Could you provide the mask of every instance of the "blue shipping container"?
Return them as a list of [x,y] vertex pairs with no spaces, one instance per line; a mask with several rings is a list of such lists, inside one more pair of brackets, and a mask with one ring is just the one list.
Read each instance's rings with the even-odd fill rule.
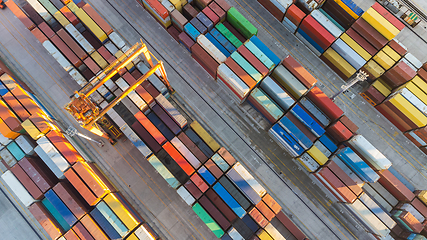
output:
[[190,22],[201,34],[205,34],[206,33],[208,29],[196,18],[193,18]]
[[298,28],[297,32],[305,39],[318,51],[322,54],[325,50],[318,44],[300,28]]
[[359,16],[361,16],[364,12],[358,5],[351,0],[341,0],[344,4],[350,8],[353,12]]
[[210,32],[210,33],[223,47],[227,49],[227,50],[230,54],[237,50],[236,49],[234,45],[229,41],[215,28],[213,28]]
[[104,217],[119,234],[119,235],[123,237],[127,234],[129,230],[117,216],[106,204],[105,202],[100,202],[96,207],[99,211]]
[[304,151],[304,149],[284,130],[277,122],[271,129],[276,135],[276,136],[280,138],[281,139],[278,139],[282,144],[287,149],[295,156],[297,156],[301,155]]
[[219,50],[228,58],[230,55],[230,53],[215,39],[210,33],[206,33],[205,35],[208,40]]
[[60,225],[64,231],[68,231],[70,228],[70,226],[65,220],[62,216],[56,209],[52,203],[46,198],[45,197],[42,201],[42,203],[46,209]]
[[102,214],[97,208],[94,208],[90,213],[91,216],[106,234],[110,239],[121,239],[121,237],[113,227]]
[[197,17],[197,18],[208,30],[209,31],[213,29],[214,25],[212,21],[202,12],[199,12],[196,17]]
[[151,121],[153,125],[157,127],[157,128],[168,141],[172,140],[175,136],[174,134],[163,122],[154,112],[151,112],[145,116]]
[[271,51],[258,37],[254,35],[250,39],[251,42],[253,43],[276,65],[280,64],[281,61],[280,58]]
[[200,33],[191,23],[187,23],[184,27],[184,31],[196,42],[197,41],[197,37],[201,34]]
[[285,116],[281,119],[279,120],[279,124],[295,139],[303,148],[308,149],[313,145],[313,142],[291,121]]
[[216,178],[210,173],[206,167],[202,166],[198,171],[198,172],[206,182],[210,185],[212,185],[216,180]]
[[259,203],[261,201],[261,197],[259,196],[257,192],[255,192],[253,188],[242,178],[238,172],[233,169],[231,169],[227,174],[227,175],[234,184],[248,197],[248,199],[252,201],[255,205]]
[[45,196],[49,201],[61,215],[64,219],[70,226],[74,225],[77,221],[78,220],[68,208],[56,194],[51,188],[49,191],[45,193]]
[[17,142],[12,141],[12,142],[8,144],[6,148],[8,149],[10,153],[14,156],[17,161],[20,161],[24,156],[25,158],[25,153],[23,151],[16,143]]
[[0,96],[3,96],[9,92],[9,91],[1,81],[0,83]]
[[338,157],[350,168],[363,180],[367,182],[375,182],[379,180],[380,176],[366,164],[353,150],[348,147],[345,148],[340,150],[337,154]]
[[231,209],[235,212],[237,216],[242,217],[246,214],[246,212],[239,204],[227,191],[220,183],[216,183],[213,187],[214,190]]
[[403,176],[398,172],[391,166],[388,170],[399,180],[412,192],[416,191],[415,190],[415,187]]
[[243,223],[253,232],[255,232],[259,229],[259,225],[253,220],[249,214],[246,214],[242,219]]
[[263,91],[264,90],[283,110],[288,110],[295,102],[291,96],[277,83],[271,78],[272,77],[266,76],[262,81],[260,85]]
[[291,109],[291,113],[303,123],[311,132],[318,137],[322,136],[325,132],[325,131],[322,126],[319,125],[305,110],[301,108],[301,107],[298,103]]
[[330,119],[320,110],[308,99],[305,97],[301,99],[300,102],[305,108],[309,112],[324,126],[322,127],[327,127],[330,123]]
[[319,138],[319,139],[322,144],[332,153],[336,151],[338,148],[335,144],[330,138],[325,135],[324,135]]

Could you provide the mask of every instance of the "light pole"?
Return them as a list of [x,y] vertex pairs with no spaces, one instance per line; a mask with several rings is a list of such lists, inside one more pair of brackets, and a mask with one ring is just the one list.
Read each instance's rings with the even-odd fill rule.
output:
[[341,90],[334,94],[331,98],[332,101],[334,101],[336,97],[347,90],[351,87],[358,82],[362,82],[366,80],[368,76],[368,74],[361,70],[357,73],[357,74],[352,80],[345,84],[341,86]]
[[83,138],[91,141],[97,143],[99,147],[103,147],[104,146],[104,142],[101,140],[98,141],[91,138],[79,132],[78,131],[77,129],[71,126],[69,126],[65,132],[68,136],[73,137],[76,135]]

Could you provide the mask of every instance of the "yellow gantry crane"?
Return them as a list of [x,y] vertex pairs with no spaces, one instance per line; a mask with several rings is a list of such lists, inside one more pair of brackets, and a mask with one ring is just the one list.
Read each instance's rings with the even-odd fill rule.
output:
[[[111,143],[115,142],[102,128],[98,120],[103,120],[104,115],[112,108],[130,93],[151,75],[156,74],[172,94],[174,92],[169,83],[164,67],[163,62],[156,59],[147,48],[145,44],[138,42],[116,60],[107,67],[84,87],[73,95],[69,103],[65,107],[65,108],[81,126],[95,134],[108,139]],[[111,102],[103,109],[102,109],[88,97],[92,94],[107,81],[130,63],[142,53],[146,61],[150,65],[151,69],[142,76],[131,86],[124,91]],[[152,58],[154,58],[157,62],[154,66]]]

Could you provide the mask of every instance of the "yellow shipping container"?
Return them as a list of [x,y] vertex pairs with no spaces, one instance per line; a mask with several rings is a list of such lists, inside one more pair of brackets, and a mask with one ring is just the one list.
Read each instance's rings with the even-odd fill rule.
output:
[[373,58],[380,66],[386,70],[390,69],[395,63],[395,61],[384,52],[383,51],[379,51]]
[[38,140],[40,137],[44,136],[44,133],[41,133],[36,126],[32,123],[30,119],[26,119],[25,121],[21,123],[21,125],[24,129],[34,140]]
[[411,81],[412,82],[417,86],[424,92],[427,94],[427,83],[422,80],[419,76],[415,76]]
[[386,19],[382,16],[375,10],[373,8],[369,8],[362,16],[363,19],[367,22],[386,38],[389,41],[395,37],[400,31],[394,26]]
[[377,80],[371,85],[375,88],[385,97],[387,97],[391,92],[381,81]]
[[313,159],[321,165],[323,165],[328,161],[328,157],[325,156],[317,147],[313,145],[307,152]]
[[83,9],[79,9],[75,11],[75,15],[85,24],[98,39],[102,42],[104,42],[107,38],[107,36],[103,30],[88,16],[86,12],[83,11]]
[[378,79],[382,85],[383,85],[390,91],[394,90],[392,88],[392,87],[389,86],[382,78],[378,78]]
[[368,52],[355,41],[349,36],[345,33],[344,33],[339,37],[363,58],[367,61],[372,57]]
[[59,11],[57,11],[56,13],[55,11],[54,18],[64,27],[70,23],[66,17],[65,19],[65,16]]
[[408,82],[410,83],[405,84],[406,88],[411,92],[424,103],[427,105],[427,94],[424,92],[417,86],[412,82]]
[[257,236],[258,236],[260,240],[274,240],[265,230],[261,229],[260,228],[260,232],[259,230]]
[[190,126],[211,149],[215,152],[218,150],[219,150],[220,146],[209,134],[197,121],[195,121],[191,123]]
[[419,127],[424,127],[427,123],[427,117],[408,101],[400,94],[396,94],[391,100],[390,98],[390,103],[391,103],[397,108],[406,116]]
[[400,60],[401,56],[394,50],[389,46],[387,45],[381,50],[383,51],[396,62]]
[[182,6],[183,6],[181,1],[179,0],[169,0],[169,1],[175,8],[176,9],[180,12],[182,12]]
[[126,240],[141,240],[134,234],[136,233],[133,233],[127,237]]
[[366,63],[364,67],[364,68],[372,74],[375,78],[379,78],[380,76],[384,74],[385,71],[378,63],[371,59],[371,60]]
[[358,15],[345,4],[340,0],[334,0],[337,4],[353,17],[354,19],[358,19],[359,17]]
[[425,204],[427,204],[427,190],[424,190],[422,191],[418,194],[418,198]]
[[80,9],[73,1],[69,1],[71,2],[67,3],[67,7],[69,8],[71,12],[75,13],[76,11]]
[[324,53],[323,55],[334,65],[342,72],[345,76],[350,77],[356,72],[356,69],[352,66],[343,58],[335,51],[332,48],[328,48]]
[[109,65],[107,61],[96,51],[95,51],[91,54],[90,54],[94,61],[103,69],[107,67]]
[[131,231],[136,227],[138,226],[140,222],[136,219],[132,215],[120,201],[118,197],[113,193],[109,193],[104,199],[105,202],[118,217],[129,230]]

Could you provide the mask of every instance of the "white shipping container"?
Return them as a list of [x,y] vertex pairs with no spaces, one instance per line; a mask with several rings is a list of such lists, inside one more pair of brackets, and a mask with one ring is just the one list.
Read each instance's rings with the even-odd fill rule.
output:
[[220,64],[226,61],[227,57],[216,47],[207,39],[205,35],[202,34],[197,37],[197,43],[213,58]]
[[40,1],[34,0],[27,0],[27,1],[34,9],[45,21],[49,23],[49,25],[53,24],[55,22],[51,15],[50,14],[39,2]]
[[397,205],[399,202],[393,195],[378,182],[374,182],[376,183],[368,183],[368,185],[369,185],[393,207]]
[[[134,91],[131,91],[128,95],[128,96],[137,107],[141,110],[145,109],[147,105],[143,99]],[[116,83],[122,91],[124,91],[130,87],[126,81],[122,78],[119,78],[116,82]]]
[[[284,14],[289,6],[292,4],[292,1],[288,0],[266,0],[269,1],[272,3]],[[285,3],[288,2],[288,4]]]
[[48,156],[58,167],[62,172],[65,172],[70,166],[66,159],[65,159],[49,140],[44,136],[37,140],[37,142],[40,147]]
[[402,210],[404,210],[410,213],[422,224],[425,219],[425,217],[409,203],[404,203],[402,207],[399,208]]
[[392,206],[377,192],[368,184],[365,184],[363,187],[364,192],[366,193],[373,199],[384,209],[389,212],[393,209],[393,206]]
[[285,16],[282,22],[282,23],[290,32],[295,33],[296,29],[297,31],[297,26],[289,19]]
[[239,173],[239,174],[254,190],[260,197],[262,197],[266,194],[266,190],[261,186],[257,180],[255,180],[253,176],[238,162],[232,167]]
[[414,66],[418,69],[420,69],[422,67],[423,63],[417,58],[412,54],[408,52],[404,57]]
[[155,240],[156,238],[149,233],[150,232],[146,230],[144,226],[145,225],[141,225],[140,227],[136,229],[134,233],[135,233],[135,234],[138,238],[140,240]]
[[113,32],[108,35],[108,36],[111,41],[120,49],[124,47],[125,46],[125,42],[124,41],[116,32]]
[[321,166],[306,152],[303,154],[298,158],[296,159],[310,172],[314,172]]
[[318,22],[327,30],[336,38],[338,38],[343,32],[342,30],[338,28],[335,24],[326,17],[323,13],[316,9],[312,13],[311,11],[311,16]]
[[364,59],[341,39],[337,39],[331,46],[333,50],[334,50],[349,63],[349,64],[353,66],[356,70],[361,68],[367,61]]
[[1,175],[1,177],[4,181],[15,194],[23,204],[27,207],[28,207],[33,203],[35,202],[35,199],[30,195],[26,189],[20,182],[13,174],[9,169],[8,171],[7,171]]
[[103,85],[101,85],[97,90],[101,95],[105,97],[109,92],[109,90]]
[[0,132],[0,150],[4,148],[4,146],[8,145],[12,140],[8,138],[4,137]]
[[103,97],[96,91],[90,95],[90,98],[95,102],[98,104],[99,104],[104,101]]
[[[137,113],[141,111],[135,106],[135,104],[128,98],[126,97],[122,99],[121,102],[132,114],[133,115],[137,114]],[[115,93],[121,92],[120,88],[119,90],[118,88]]]
[[419,98],[406,88],[402,88],[400,94],[413,105],[420,111],[425,115],[427,116],[427,105],[419,99]]
[[170,13],[175,9],[174,5],[168,0],[160,0],[161,3],[168,11]]
[[396,223],[391,217],[388,213],[381,209],[379,205],[372,200],[366,193],[362,193],[359,197],[360,201],[378,217],[389,229],[392,229],[396,224]]
[[410,136],[412,137],[422,146],[426,146],[427,144],[424,140],[423,140],[417,135],[412,131],[408,133],[410,134],[408,135],[412,135]]
[[293,76],[293,74],[286,69],[283,65],[280,65],[276,67],[271,76],[280,84],[284,87],[296,98],[298,98],[304,95],[308,90],[297,78]]
[[361,135],[357,135],[348,141],[348,142],[354,149],[367,160],[377,169],[375,170],[384,170],[389,168],[392,164],[380,151],[376,148],[365,138]]
[[127,124],[124,124],[120,129],[123,133],[134,145],[145,157],[151,156],[152,152],[147,146],[138,136]]
[[15,141],[20,148],[22,149],[25,154],[29,155],[33,155],[34,151],[34,149],[37,145],[35,144],[34,140],[25,135],[19,135],[15,140]]
[[280,85],[273,80],[270,76],[266,76],[262,81],[260,85],[262,89],[265,92],[281,107],[285,110],[288,110],[295,102],[291,96],[284,90],[280,86]]
[[74,68],[72,68],[69,72],[69,73],[74,80],[80,85],[78,86],[84,87],[87,83],[86,79]]
[[34,150],[37,154],[43,161],[48,167],[55,175],[57,178],[61,179],[64,177],[63,173],[59,168],[52,160],[44,151],[40,146],[36,146]]
[[369,209],[358,199],[352,204],[347,204],[344,206],[348,206],[351,211],[358,217],[363,220],[364,223],[371,229],[373,233],[375,233],[379,235],[379,237],[386,237],[390,232],[390,231]]
[[265,231],[275,240],[286,240],[274,226],[270,223],[265,227]]
[[94,51],[96,50],[94,48],[86,39],[72,24],[69,24],[65,26],[65,28],[68,32],[83,48],[88,54],[90,54]]
[[109,79],[104,83],[104,87],[105,86],[112,92],[114,92],[117,88],[118,90],[118,86],[110,79]]
[[228,231],[228,235],[234,240],[242,240],[244,239],[237,230],[234,227],[232,228]]
[[176,137],[175,137],[170,141],[173,145],[184,157],[196,170],[201,164],[200,162],[180,140]]
[[224,64],[222,64],[218,67],[217,74],[225,81],[238,93],[241,98],[243,98],[248,94],[250,90],[248,86],[230,69]]
[[416,72],[419,70],[410,62],[405,58],[402,58],[401,61],[405,62],[408,66]]
[[168,114],[181,128],[183,128],[187,125],[187,121],[185,118],[163,95],[158,95],[155,99],[156,101]]
[[186,190],[184,186],[180,186],[177,190],[177,192],[186,203],[190,206],[195,202],[195,198]]
[[314,147],[315,145],[325,156],[329,158],[331,156],[331,152],[319,141],[317,141],[314,143]]
[[0,156],[9,167],[13,167],[17,162],[17,161],[13,155],[11,154],[7,148],[3,148],[0,152]]
[[109,52],[113,55],[115,55],[119,49],[110,41],[107,41],[104,45]]
[[69,61],[65,58],[55,46],[48,40],[47,40],[41,44],[45,47],[45,48],[57,61],[67,72],[71,70],[73,68]]

